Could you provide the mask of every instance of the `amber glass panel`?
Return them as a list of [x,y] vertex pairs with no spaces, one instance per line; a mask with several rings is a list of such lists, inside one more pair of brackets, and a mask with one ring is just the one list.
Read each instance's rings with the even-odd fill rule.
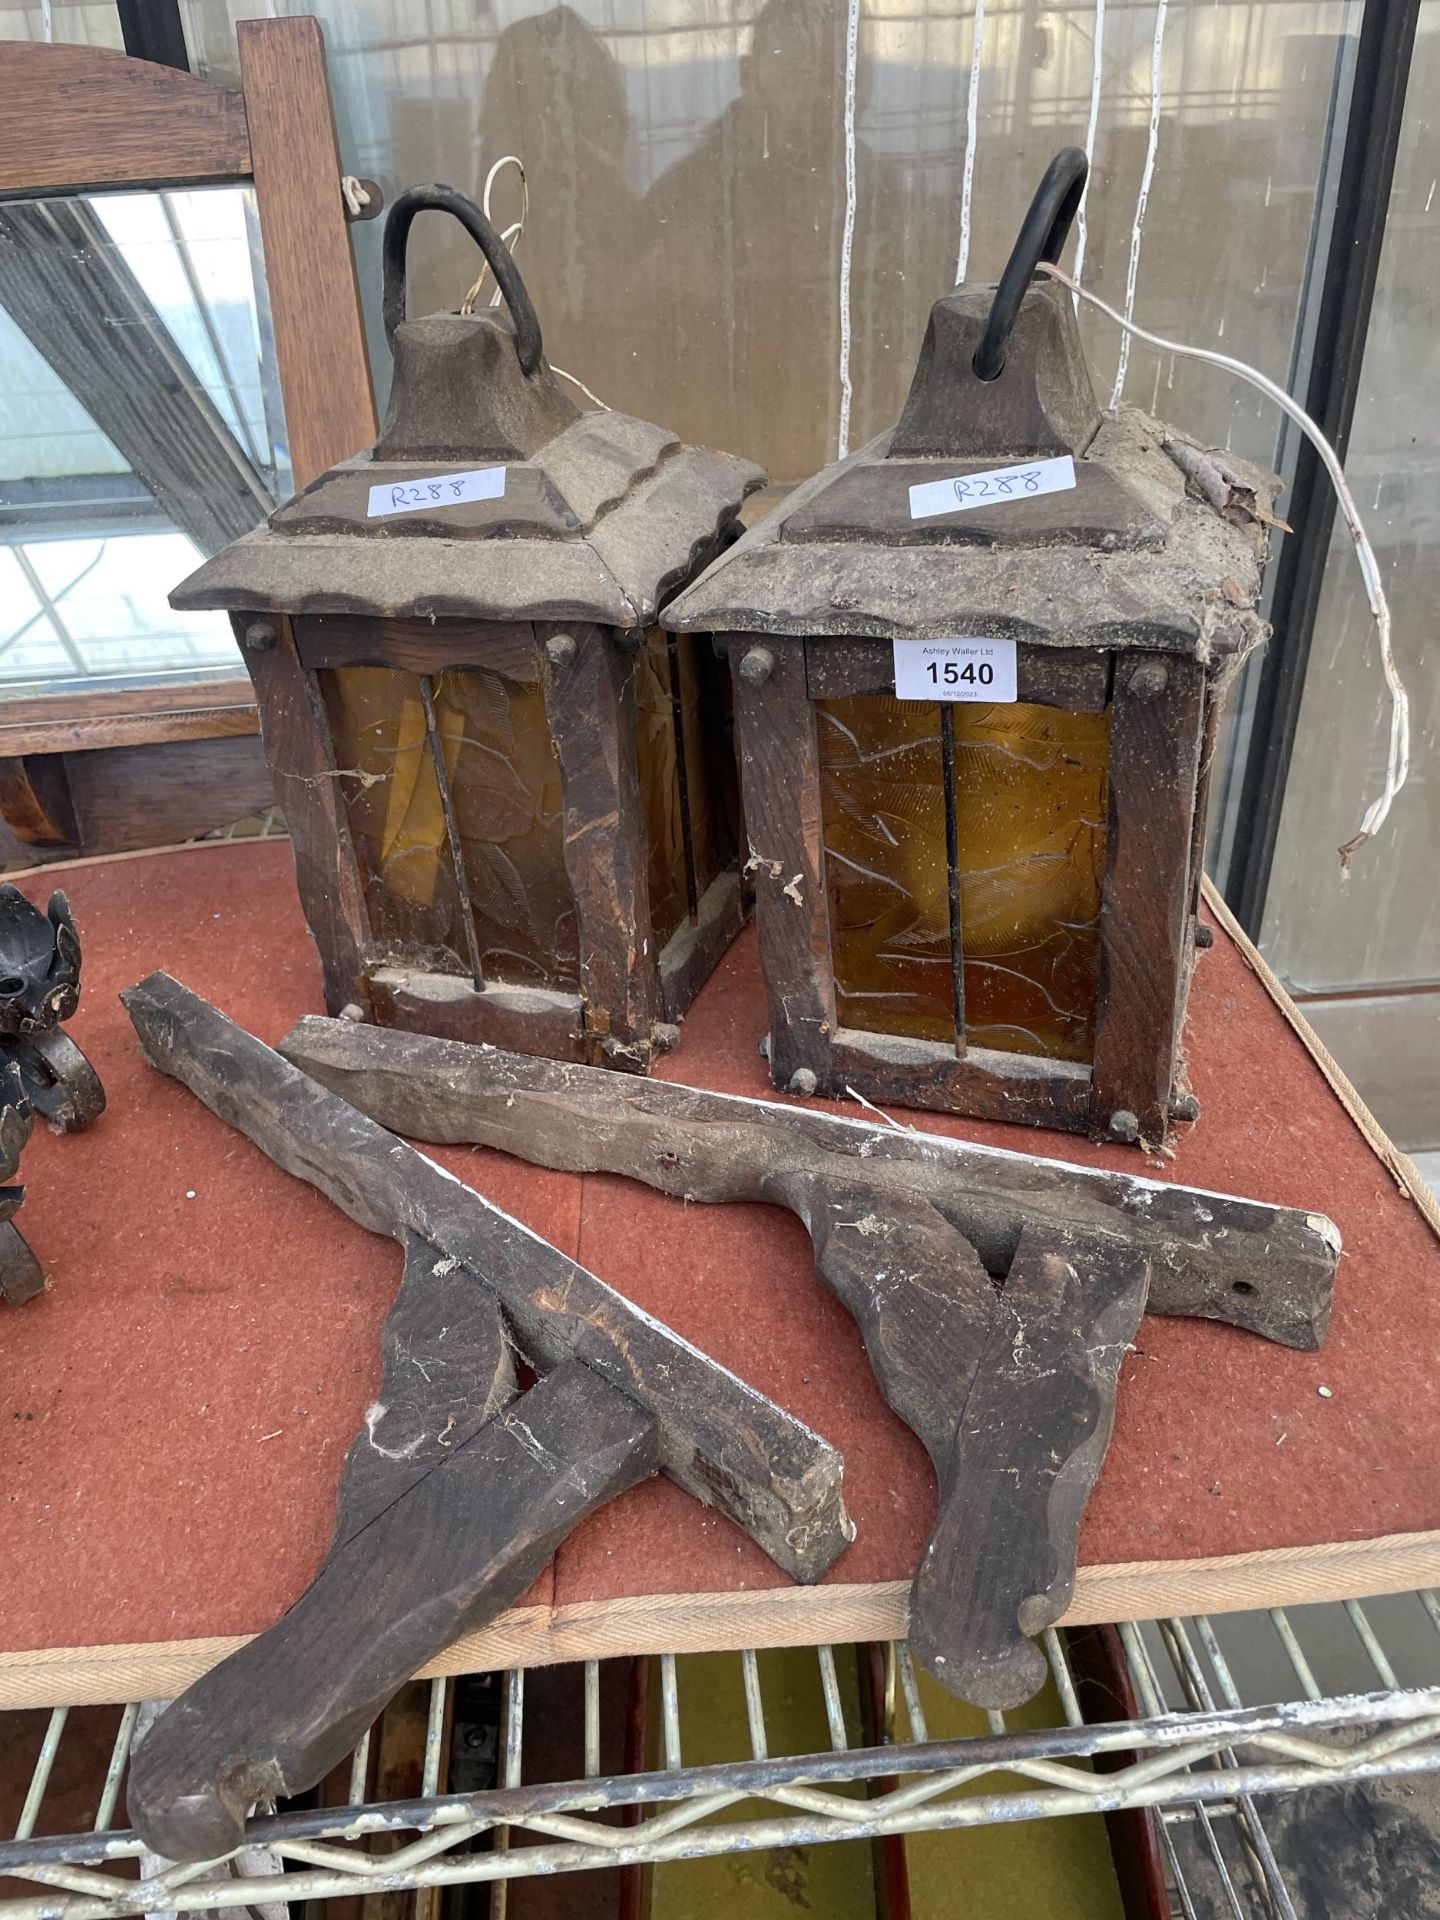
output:
[[447,671],[434,681],[437,726],[442,738],[486,981],[578,990],[578,947],[573,898],[565,868],[560,776],[539,682],[521,683],[478,668]]
[[[691,877],[696,900],[733,861],[738,841],[738,796],[728,698],[728,676],[713,660],[709,636],[670,637],[655,627],[636,656],[637,759],[650,850],[649,881],[652,918],[661,949],[689,915]],[[677,713],[684,745],[683,775],[676,749]]]
[[[1093,1048],[1106,825],[1109,717],[1019,704],[954,706],[957,838],[964,954],[965,1038],[974,1045],[1068,1060],[1089,1060]],[[955,1036],[939,708],[877,694],[821,703],[818,711],[824,836],[839,1019],[844,1026],[946,1042]]]
[[[573,990],[578,979],[573,904],[564,870],[559,781],[539,684],[521,684],[480,668],[446,672],[432,681],[437,742],[453,802],[485,980]],[[321,675],[350,828],[363,879],[376,948],[381,959],[435,971],[470,975],[469,945],[418,677],[384,668],[355,667]]]
[[458,887],[448,853],[438,784],[428,743],[419,681],[412,675],[374,667],[351,667],[321,674],[347,820],[360,869],[378,958],[439,972],[469,973],[468,951]]

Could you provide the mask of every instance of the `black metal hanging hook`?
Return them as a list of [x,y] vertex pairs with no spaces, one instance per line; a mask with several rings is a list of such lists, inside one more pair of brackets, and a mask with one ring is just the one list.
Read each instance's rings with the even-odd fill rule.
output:
[[515,329],[517,355],[523,374],[533,375],[542,358],[542,338],[538,318],[509,248],[482,209],[466,196],[448,185],[432,184],[410,188],[397,197],[387,215],[383,240],[383,319],[387,342],[392,344],[396,328],[406,317],[406,257],[408,237],[415,216],[426,209],[448,212],[459,221],[483,252],[509,309]]
[[1057,263],[1081,202],[1090,162],[1081,148],[1067,147],[1052,159],[1032,200],[997,288],[983,336],[972,363],[977,377],[987,381],[997,378],[1005,365],[1005,349],[1022,300],[1040,262]]

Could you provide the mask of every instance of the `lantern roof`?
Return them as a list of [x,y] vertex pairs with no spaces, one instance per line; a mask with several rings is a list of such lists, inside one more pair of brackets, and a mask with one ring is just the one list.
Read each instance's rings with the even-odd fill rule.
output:
[[1255,611],[1277,478],[1225,453],[1207,451],[1135,408],[1102,413],[1095,399],[1069,293],[1029,264],[1017,299],[998,376],[983,379],[975,369],[1005,283],[963,285],[935,304],[905,407],[897,426],[801,486],[666,607],[663,624],[675,631],[750,631],[782,635],[922,638],[985,635],[1059,647],[1143,648],[1209,659],[1245,653],[1268,632]]
[[[332,468],[273,513],[266,524],[212,556],[170,595],[175,608],[402,617],[573,620],[629,629],[651,623],[668,594],[733,537],[738,506],[767,478],[761,468],[733,455],[686,446],[668,430],[615,411],[581,412],[543,356],[538,323],[511,258],[477,208],[449,188],[429,187],[399,197],[387,222],[385,309],[395,368],[384,427],[375,447]],[[483,245],[511,306],[404,320],[404,246],[414,213],[432,207],[455,213]]]

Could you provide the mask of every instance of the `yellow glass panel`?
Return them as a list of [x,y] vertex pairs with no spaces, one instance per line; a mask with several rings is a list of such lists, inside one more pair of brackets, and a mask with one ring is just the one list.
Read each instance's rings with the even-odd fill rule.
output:
[[563,813],[559,770],[539,681],[522,683],[480,668],[447,671],[434,681],[437,728],[442,740],[486,982],[539,985],[565,991],[578,990],[578,946],[573,897],[564,863]]
[[470,967],[459,893],[447,847],[439,787],[427,739],[419,682],[414,676],[379,667],[349,667],[321,675],[346,815],[362,877],[372,929],[381,960],[433,971],[468,974]]
[[[1105,855],[1109,717],[1015,704],[953,706],[966,1040],[979,1046],[1084,1062],[1091,1057],[1098,986],[1100,913]],[[955,1035],[939,707],[874,695],[820,703],[818,714],[824,835],[839,1018],[844,1026],[942,1041]]]
[[[575,990],[578,974],[573,902],[564,868],[559,777],[539,684],[515,682],[483,669],[465,667],[432,679],[437,741],[452,799],[485,981]],[[470,948],[418,677],[386,668],[353,667],[321,675],[353,845],[360,865],[375,943],[383,960],[429,970],[470,975]]]

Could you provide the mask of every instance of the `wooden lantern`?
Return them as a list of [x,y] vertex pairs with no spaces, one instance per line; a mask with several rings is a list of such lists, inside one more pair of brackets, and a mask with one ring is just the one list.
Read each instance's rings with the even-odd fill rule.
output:
[[[385,323],[394,353],[393,394],[375,448],[336,467],[184,582],[171,604],[230,609],[256,689],[268,759],[291,830],[303,907],[319,948],[330,1010],[355,1009],[378,1022],[526,1051],[645,1070],[744,919],[728,676],[709,643],[670,637],[656,624],[660,605],[738,534],[737,507],[765,476],[745,460],[683,446],[666,430],[612,411],[579,412],[544,359],[538,321],[509,253],[479,209],[449,188],[422,187],[399,197],[385,231]],[[509,307],[405,320],[405,250],[412,219],[427,207],[454,213],[484,250]]]
[[896,428],[804,485],[665,610],[672,631],[728,634],[762,963],[769,1000],[771,1072],[777,1086],[962,1112],[1154,1144],[1195,1104],[1175,1083],[1201,870],[1206,781],[1221,693],[1241,660],[1268,632],[1254,612],[1275,478],[1208,454],[1132,408],[1101,414],[1084,359],[1070,294],[1036,267],[1059,256],[1084,181],[1085,157],[1072,148],[1052,162],[999,286],[964,285],[935,305],[905,408]]

